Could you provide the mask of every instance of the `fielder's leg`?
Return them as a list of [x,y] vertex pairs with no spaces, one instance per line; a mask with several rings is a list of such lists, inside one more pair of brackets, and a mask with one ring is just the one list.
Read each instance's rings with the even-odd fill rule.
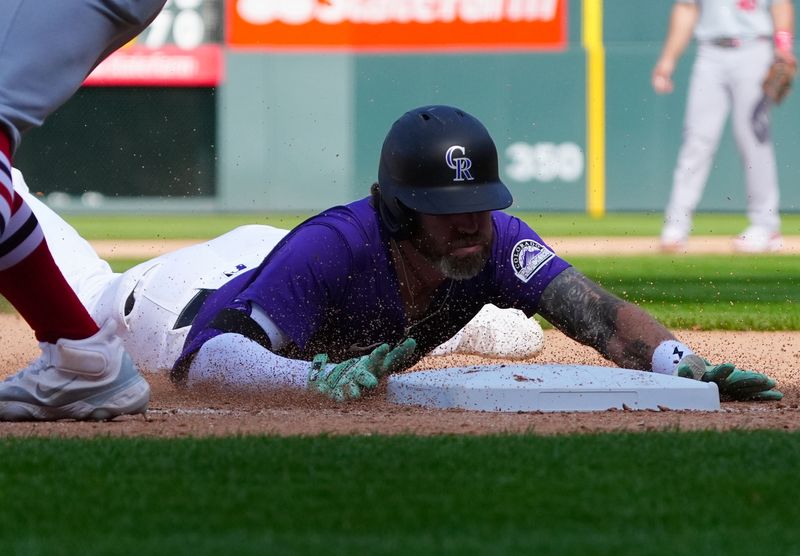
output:
[[757,41],[741,47],[741,62],[729,69],[735,76],[733,87],[733,129],[745,176],[747,203],[747,214],[751,225],[734,242],[734,246],[738,251],[753,252],[776,251],[781,248],[779,205],[779,190],[774,148],[769,132],[769,106],[761,117],[764,135],[758,136],[753,126],[753,113],[763,96],[761,83],[773,58],[772,44],[768,41]]
[[730,101],[726,88],[721,58],[726,53],[720,48],[700,45],[691,75],[684,121],[684,135],[673,177],[673,184],[669,201],[665,213],[665,221],[661,237],[662,246],[666,249],[681,249],[690,235],[694,212],[701,199],[730,106]]
[[[0,383],[0,420],[50,420],[66,418],[83,419],[107,419],[118,415],[145,411],[149,398],[149,386],[139,374],[115,333],[115,326],[110,322],[99,329],[57,267],[48,249],[40,226],[27,204],[11,188],[9,217],[0,236],[0,291],[18,311],[34,331],[42,349],[42,356],[30,366]],[[8,191],[11,173],[7,154],[0,155],[0,173],[3,191]]]
[[22,132],[36,125],[74,93],[92,68],[109,53],[139,33],[158,12],[164,1],[85,0],[80,2],[10,0],[4,3],[0,26],[0,291],[14,306],[33,329],[42,346],[43,355],[35,364],[0,384],[0,419],[106,419],[120,414],[144,411],[149,399],[149,386],[140,376],[109,325],[99,329],[66,281],[53,260],[35,216],[21,197],[14,194],[11,176],[11,159]]

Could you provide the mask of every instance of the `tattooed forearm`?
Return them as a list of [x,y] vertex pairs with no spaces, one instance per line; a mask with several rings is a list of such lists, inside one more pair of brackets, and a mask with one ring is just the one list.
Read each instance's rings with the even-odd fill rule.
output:
[[[609,354],[619,366],[626,368],[643,369],[650,370],[651,363],[651,359],[655,346],[641,339],[636,339],[625,345],[620,346],[619,356],[613,357],[613,353]],[[608,350],[612,352],[615,350]]]
[[569,268],[556,277],[544,290],[540,303],[539,312],[545,318],[568,336],[584,344],[592,346],[605,356],[609,355],[607,349],[608,343],[616,329],[617,311],[624,302],[603,289],[573,268]]
[[656,347],[663,341],[667,339],[675,339],[673,334],[640,307],[630,303],[626,303],[617,311],[617,330],[608,345],[608,349],[611,359],[621,367],[645,370],[651,370],[653,353]]
[[543,292],[539,309],[540,314],[563,332],[577,341],[594,348],[621,367],[650,370],[653,351],[660,342],[666,339],[674,339],[672,333],[642,309],[611,294],[576,270],[571,268],[566,270],[553,280]]

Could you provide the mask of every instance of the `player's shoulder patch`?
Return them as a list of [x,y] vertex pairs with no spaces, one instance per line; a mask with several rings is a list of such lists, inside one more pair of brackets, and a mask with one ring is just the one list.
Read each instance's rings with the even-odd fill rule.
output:
[[552,251],[542,244],[532,239],[525,239],[516,243],[511,254],[511,263],[515,274],[521,281],[526,283],[555,255]]

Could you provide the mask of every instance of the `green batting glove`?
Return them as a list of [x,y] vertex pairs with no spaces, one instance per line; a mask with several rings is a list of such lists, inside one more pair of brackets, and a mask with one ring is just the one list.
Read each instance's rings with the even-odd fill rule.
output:
[[378,383],[378,379],[389,374],[405,369],[412,359],[416,346],[415,340],[409,338],[394,348],[390,348],[388,344],[383,344],[372,351],[369,355],[350,359],[336,365],[328,364],[328,355],[320,354],[314,357],[308,377],[308,388],[326,395],[338,401],[353,399],[360,397],[362,388],[374,388]]
[[401,371],[408,367],[412,361],[413,354],[416,348],[416,342],[413,338],[408,338],[395,347],[391,349],[388,344],[383,344],[371,352],[367,359],[366,365],[369,372],[379,379],[390,374]]
[[359,398],[361,394],[361,387],[373,388],[378,385],[378,380],[368,369],[366,364],[368,356],[350,359],[335,365],[327,365],[328,357],[325,353],[314,356],[308,378],[308,388],[312,390],[323,394],[337,401]]
[[674,373],[681,377],[716,383],[719,389],[720,396],[730,400],[739,400],[776,401],[782,399],[783,395],[780,391],[774,389],[776,381],[763,374],[753,371],[739,369],[733,363],[726,363],[715,365],[694,354],[690,354],[681,359]]

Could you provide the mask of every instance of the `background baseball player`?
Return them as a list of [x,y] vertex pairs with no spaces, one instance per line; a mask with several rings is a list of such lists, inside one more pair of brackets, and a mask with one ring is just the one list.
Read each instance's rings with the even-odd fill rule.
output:
[[537,312],[570,337],[594,348],[619,366],[717,381],[722,394],[740,399],[781,399],[774,381],[762,374],[736,369],[733,364],[710,365],[640,308],[613,296],[558,257],[529,226],[501,210],[511,205],[512,196],[499,177],[496,147],[487,130],[476,118],[458,108],[436,105],[413,109],[397,120],[383,140],[377,179],[369,197],[325,211],[294,228],[255,269],[244,271],[207,297],[194,321],[184,349],[171,374],[178,384],[208,383],[311,388],[339,400],[359,396],[362,389],[374,387],[380,377],[408,366],[461,329],[487,302],[520,309],[530,316]]
[[25,130],[38,125],[77,90],[91,70],[106,56],[141,32],[163,7],[165,0],[4,0],[0,5],[0,293],[7,298],[33,329],[42,346],[44,367],[34,372],[20,372],[0,384],[0,419],[105,419],[121,414],[144,412],[149,400],[149,387],[133,365],[113,331],[113,322],[99,328],[64,279],[53,260],[36,219],[22,198],[14,194],[11,176],[12,156]]
[[676,0],[672,10],[668,34],[661,55],[652,71],[652,85],[657,93],[670,93],[673,89],[672,76],[678,60],[694,34],[698,42],[697,55],[691,73],[684,122],[684,136],[673,177],[673,184],[661,237],[662,248],[669,251],[683,250],[691,230],[693,214],[701,198],[728,113],[732,112],[733,129],[745,176],[749,226],[733,243],[737,250],[748,252],[774,251],[781,248],[778,181],[773,145],[769,136],[769,102],[765,98],[762,84],[774,59],[779,58],[794,66],[795,60],[793,53],[794,9],[790,0]]
[[[180,353],[193,318],[205,297],[241,272],[258,266],[275,245],[287,234],[288,230],[262,225],[241,226],[213,240],[166,254],[140,264],[123,273],[114,273],[110,266],[75,229],[30,193],[21,173],[15,168],[12,172],[15,192],[27,202],[38,219],[56,262],[70,285],[97,322],[115,322],[117,332],[135,363],[142,371],[165,372],[170,370]],[[466,353],[497,358],[523,359],[532,357],[542,349],[544,337],[540,324],[514,309],[502,310],[493,305],[486,305],[473,320],[448,341],[434,349],[432,354]],[[32,367],[42,366],[39,359]]]

